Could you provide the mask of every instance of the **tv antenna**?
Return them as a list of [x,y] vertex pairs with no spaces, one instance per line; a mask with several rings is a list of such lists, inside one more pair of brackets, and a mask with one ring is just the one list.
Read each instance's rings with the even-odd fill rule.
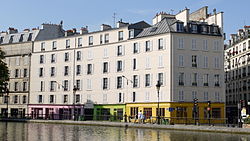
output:
[[113,23],[115,25],[113,25],[115,29],[116,25],[116,19],[117,13],[114,12],[113,15]]

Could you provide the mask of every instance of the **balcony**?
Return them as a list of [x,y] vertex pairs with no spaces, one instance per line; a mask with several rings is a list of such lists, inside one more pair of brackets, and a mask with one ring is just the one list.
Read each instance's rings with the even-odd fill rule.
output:
[[242,87],[244,92],[245,91],[247,90],[247,87],[245,86]]
[[215,83],[215,87],[219,87],[220,86],[219,83]]
[[245,77],[246,75],[246,73],[242,73],[242,77]]
[[197,86],[197,82],[192,82],[192,86]]
[[204,83],[204,86],[208,86],[208,83]]
[[195,64],[192,64],[192,67],[197,67],[197,66],[196,62]]
[[184,86],[184,82],[179,82],[179,86]]

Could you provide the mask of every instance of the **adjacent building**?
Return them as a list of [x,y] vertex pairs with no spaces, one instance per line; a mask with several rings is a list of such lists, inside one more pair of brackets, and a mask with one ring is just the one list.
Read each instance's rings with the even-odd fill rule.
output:
[[56,38],[64,35],[61,25],[44,24],[39,28],[35,28],[31,30],[27,29],[19,33],[18,30],[13,28],[9,28],[8,31],[0,33],[0,47],[5,53],[5,61],[9,69],[10,78],[8,84],[9,94],[6,94],[2,97],[0,97],[0,104],[1,114],[4,115],[9,112],[9,116],[13,117],[20,116],[25,116],[25,114],[28,114],[27,107],[28,102],[29,104],[30,84],[30,64],[34,42],[36,40],[38,41],[52,38]]
[[[190,9],[185,9],[174,15],[169,14],[162,12],[156,15],[153,19],[153,24],[151,25],[143,21],[137,23],[131,24],[119,21],[116,28],[103,24],[100,31],[92,32],[88,32],[87,28],[82,28],[79,34],[75,29],[66,31],[65,36],[60,38],[37,41],[34,42],[34,46],[33,53],[31,57],[30,88],[30,93],[29,113],[35,118],[70,119],[77,115],[84,115],[89,119],[111,119],[118,120],[124,115],[134,117],[139,111],[143,112],[147,119],[154,118],[158,113],[157,104],[159,99],[160,111],[159,115],[163,117],[178,117],[175,122],[184,122],[183,119],[193,119],[194,115],[197,118],[207,120],[211,111],[211,117],[220,119],[225,117],[225,98],[223,54],[223,13],[215,10],[213,14],[208,14],[208,7],[204,7],[190,14]],[[158,80],[161,84],[159,98],[155,86]],[[198,99],[198,106],[194,113],[194,99]],[[211,103],[211,110],[207,108],[209,100]]]
[[250,51],[249,53],[250,45],[250,26],[244,26],[244,28],[243,29],[239,29],[237,33],[235,34],[231,34],[230,37],[229,43],[225,48],[225,69],[226,97],[226,106],[227,110],[226,111],[228,119],[229,117],[229,122],[234,123],[232,122],[237,123],[238,118],[238,114],[241,115],[241,108],[238,111],[238,104],[242,104],[239,107],[245,107],[248,115],[250,112],[249,106],[247,105],[250,100],[250,92],[249,94],[250,86],[250,78],[249,80],[250,72],[250,64],[249,66],[250,58]]

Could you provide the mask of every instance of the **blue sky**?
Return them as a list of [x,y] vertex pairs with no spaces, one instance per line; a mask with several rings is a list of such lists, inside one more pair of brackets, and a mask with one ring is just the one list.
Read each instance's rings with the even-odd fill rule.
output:
[[250,12],[249,8],[250,2],[249,0],[182,0],[108,0],[1,0],[0,5],[0,31],[6,31],[9,27],[13,27],[22,30],[26,28],[32,28],[40,26],[43,23],[59,23],[62,19],[64,22],[64,29],[78,28],[85,26],[89,27],[90,31],[99,30],[101,24],[104,23],[113,25],[113,12],[117,13],[116,20],[122,19],[126,22],[132,23],[143,20],[151,24],[152,23],[152,19],[157,12],[164,11],[172,14],[171,8],[174,14],[178,12],[186,7],[193,11],[205,6],[209,6],[209,12],[212,12],[213,8],[224,12],[224,28],[227,35],[234,33],[245,25],[250,25]]

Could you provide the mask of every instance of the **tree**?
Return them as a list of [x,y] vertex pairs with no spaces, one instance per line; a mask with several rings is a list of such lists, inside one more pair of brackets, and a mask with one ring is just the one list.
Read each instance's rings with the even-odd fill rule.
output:
[[7,85],[6,86],[8,79],[9,81],[9,73],[7,65],[3,60],[5,57],[5,52],[3,52],[0,48],[0,94],[1,96],[4,92],[5,93]]

